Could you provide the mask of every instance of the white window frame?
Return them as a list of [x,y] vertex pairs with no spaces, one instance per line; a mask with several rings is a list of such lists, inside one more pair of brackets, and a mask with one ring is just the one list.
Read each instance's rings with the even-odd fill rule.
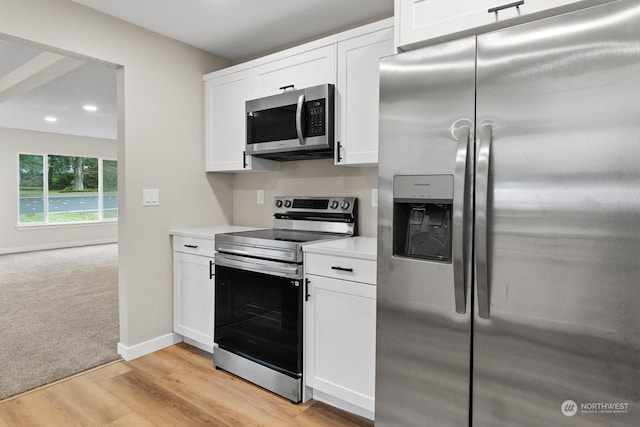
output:
[[[103,187],[104,181],[103,175],[104,171],[103,164],[104,161],[119,161],[115,158],[92,155],[84,155],[64,154],[42,153],[19,152],[17,156],[17,173],[18,177],[17,182],[17,222],[16,229],[56,228],[61,227],[92,226],[106,224],[113,224],[118,222],[118,217],[104,219],[104,191]],[[57,223],[49,223],[49,203],[48,170],[49,156],[81,157],[90,158],[96,158],[98,162],[98,220],[92,221],[73,221]],[[20,166],[20,158],[22,155],[29,156],[41,156],[43,163],[43,222],[20,222],[20,187],[21,183]]]

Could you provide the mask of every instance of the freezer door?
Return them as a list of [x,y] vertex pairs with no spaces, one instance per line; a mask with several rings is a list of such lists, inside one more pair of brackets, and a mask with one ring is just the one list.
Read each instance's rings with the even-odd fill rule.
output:
[[478,37],[477,101],[476,254],[477,307],[474,326],[472,423],[474,427],[495,426],[640,426],[640,101],[640,2],[620,1]]
[[381,64],[379,172],[379,202],[377,315],[376,426],[467,426],[469,421],[470,329],[471,234],[465,233],[464,222],[471,224],[471,197],[475,70],[475,39],[471,38],[387,58]]

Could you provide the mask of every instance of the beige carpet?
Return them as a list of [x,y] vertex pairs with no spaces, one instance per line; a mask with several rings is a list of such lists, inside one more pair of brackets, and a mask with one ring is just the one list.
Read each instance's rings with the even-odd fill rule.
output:
[[117,359],[117,344],[119,336],[118,317],[118,289],[117,244],[110,244],[16,254],[0,255],[0,400]]

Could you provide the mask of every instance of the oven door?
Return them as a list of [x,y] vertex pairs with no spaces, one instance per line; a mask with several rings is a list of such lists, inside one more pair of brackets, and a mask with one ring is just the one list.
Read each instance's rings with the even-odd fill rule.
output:
[[[266,261],[224,254],[216,254],[215,294],[215,343],[221,348],[284,374],[293,378],[300,378],[302,374],[302,304],[303,292],[301,266],[296,264],[290,265],[273,261],[273,272],[264,270]],[[261,264],[252,271],[237,267],[246,263],[250,264],[255,262]],[[298,270],[297,278],[290,270]]]

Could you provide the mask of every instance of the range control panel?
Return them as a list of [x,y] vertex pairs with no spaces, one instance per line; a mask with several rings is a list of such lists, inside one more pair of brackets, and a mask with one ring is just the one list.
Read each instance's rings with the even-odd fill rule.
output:
[[324,213],[340,212],[341,213],[351,213],[355,210],[357,202],[357,197],[304,197],[278,196],[274,198],[274,211],[276,214],[290,212],[317,212],[320,216]]

